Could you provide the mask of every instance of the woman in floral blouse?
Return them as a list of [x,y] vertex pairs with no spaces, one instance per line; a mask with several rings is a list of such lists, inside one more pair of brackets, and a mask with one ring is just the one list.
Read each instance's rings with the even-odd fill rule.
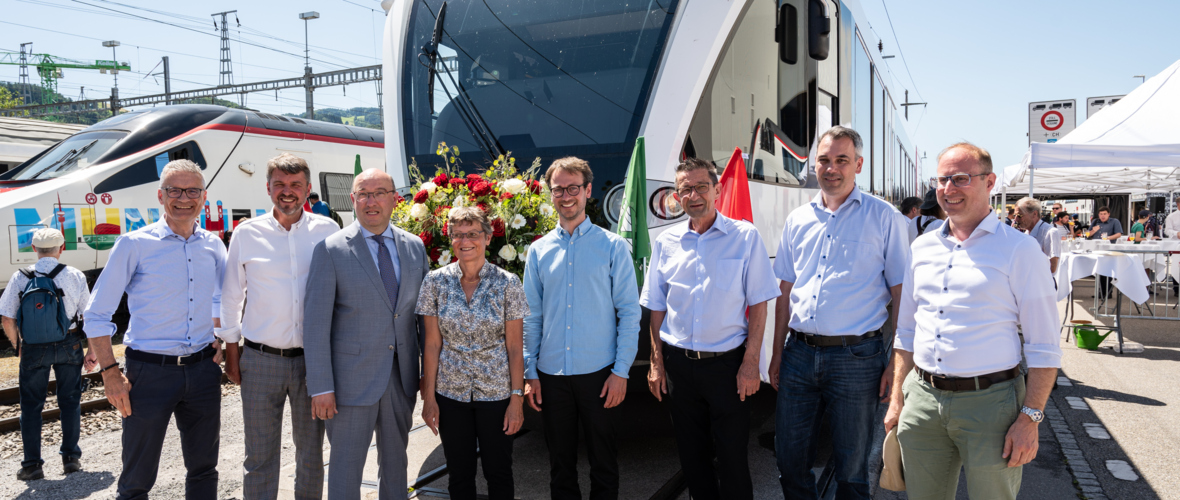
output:
[[485,252],[494,232],[484,212],[476,207],[461,207],[450,210],[447,229],[452,241],[452,252],[459,260],[428,274],[422,284],[416,312],[425,318],[424,377],[422,391],[424,421],[436,434],[440,433],[450,477],[449,488],[450,498],[475,500],[476,496],[476,451],[478,446],[490,499],[513,499],[514,491],[511,463],[512,435],[519,430],[523,421],[523,319],[530,313],[519,277],[485,261]]

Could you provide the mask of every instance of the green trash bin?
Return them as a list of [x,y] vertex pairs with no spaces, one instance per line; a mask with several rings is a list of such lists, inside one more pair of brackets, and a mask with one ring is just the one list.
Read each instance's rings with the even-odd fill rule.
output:
[[1097,328],[1087,325],[1076,325],[1074,328],[1074,334],[1076,341],[1076,345],[1080,348],[1090,350],[1097,350],[1099,346],[1111,332],[1100,335]]

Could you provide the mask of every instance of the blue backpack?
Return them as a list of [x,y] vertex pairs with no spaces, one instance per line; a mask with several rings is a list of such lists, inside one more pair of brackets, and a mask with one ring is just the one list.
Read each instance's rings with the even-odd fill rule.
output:
[[63,264],[59,264],[47,276],[36,273],[32,267],[19,271],[29,280],[24,289],[19,295],[20,305],[15,318],[25,344],[42,344],[62,341],[67,338],[70,322],[64,303],[64,294],[52,280],[67,267]]

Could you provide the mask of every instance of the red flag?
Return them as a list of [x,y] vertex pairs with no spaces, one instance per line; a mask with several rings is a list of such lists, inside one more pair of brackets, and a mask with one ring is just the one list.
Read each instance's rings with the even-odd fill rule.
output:
[[753,218],[751,201],[746,169],[742,157],[742,152],[740,148],[736,148],[720,178],[719,184],[720,194],[717,201],[718,210],[725,216],[735,220],[743,220],[753,223]]

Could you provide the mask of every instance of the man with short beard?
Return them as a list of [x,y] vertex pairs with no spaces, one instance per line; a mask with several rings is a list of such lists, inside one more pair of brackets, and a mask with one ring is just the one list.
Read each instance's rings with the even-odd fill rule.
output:
[[[306,369],[303,353],[303,309],[307,276],[314,247],[339,229],[335,222],[323,216],[304,212],[302,206],[310,190],[310,170],[305,160],[288,152],[269,160],[267,167],[267,190],[273,204],[272,212],[239,224],[231,241],[222,290],[221,315],[223,328],[216,333],[226,342],[226,374],[233,382],[241,384],[245,442],[244,485],[243,495],[246,500],[275,499],[278,494],[283,413],[286,400],[291,402],[292,435],[296,450],[295,497],[301,500],[322,498],[324,472],[322,452],[325,429],[323,421],[310,418],[311,400],[306,388]],[[240,351],[239,339],[247,349]]]
[[[219,325],[221,287],[227,252],[218,236],[197,227],[206,200],[205,181],[200,167],[190,160],[174,160],[162,169],[157,199],[164,207],[163,219],[119,237],[96,284],[84,316],[84,329],[99,360],[106,397],[122,415],[122,470],[118,479],[117,500],[146,498],[156,480],[168,423],[173,416],[180,431],[180,446],[186,468],[185,495],[187,500],[214,499],[217,495],[221,397],[220,351],[213,332]],[[117,329],[112,320],[125,291],[131,318],[123,340],[126,361],[125,372],[120,372],[110,342]]]
[[588,163],[572,156],[556,160],[544,175],[561,224],[531,245],[526,261],[524,287],[531,312],[524,322],[525,394],[530,406],[542,414],[550,457],[550,494],[552,499],[582,499],[577,473],[579,430],[584,428],[585,444],[590,465],[590,499],[599,500],[616,499],[619,495],[619,475],[612,415],[625,396],[629,371],[636,354],[641,310],[638,303],[638,287],[628,245],[624,239],[592,223],[584,212],[594,176]]

